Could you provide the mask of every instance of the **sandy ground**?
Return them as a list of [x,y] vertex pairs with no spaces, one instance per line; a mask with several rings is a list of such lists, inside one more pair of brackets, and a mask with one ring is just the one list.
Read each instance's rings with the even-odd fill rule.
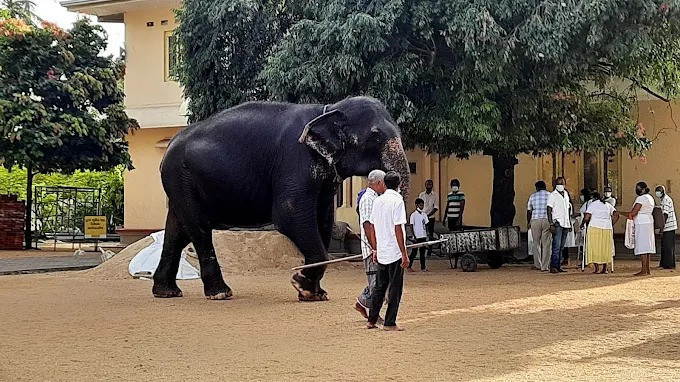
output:
[[[289,282],[290,272],[281,270],[263,274],[227,274],[226,279],[236,294],[232,301],[206,301],[199,281],[180,282],[186,297],[168,300],[152,299],[149,281],[102,276],[101,271],[0,277],[0,380],[23,381],[199,380],[214,381],[551,381],[680,381],[680,277],[680,273],[655,270],[654,276],[642,279],[630,277],[638,263],[618,261],[616,274],[593,275],[572,270],[568,274],[551,275],[512,265],[493,271],[482,265],[477,273],[453,272],[445,261],[431,261],[432,273],[407,274],[405,292],[398,322],[407,329],[400,333],[366,330],[360,316],[351,308],[365,278],[357,263],[330,268],[323,282],[332,300],[324,303],[298,303]],[[101,266],[118,267],[122,265],[111,260]]]

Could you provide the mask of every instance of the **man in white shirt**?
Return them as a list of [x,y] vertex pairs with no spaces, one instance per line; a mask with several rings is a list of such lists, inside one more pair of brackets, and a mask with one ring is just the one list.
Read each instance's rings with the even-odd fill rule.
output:
[[372,329],[376,327],[385,294],[389,291],[389,298],[384,323],[384,330],[402,330],[396,323],[397,316],[403,288],[403,280],[404,268],[408,267],[408,259],[405,242],[405,236],[406,212],[403,198],[398,191],[401,180],[398,173],[391,171],[384,176],[384,182],[387,189],[384,194],[378,197],[374,202],[370,220],[373,227],[369,233],[371,247],[375,250],[374,259],[378,264],[377,281],[371,300],[371,305],[367,324],[367,328]]
[[439,198],[438,194],[433,191],[433,180],[429,179],[425,183],[425,190],[419,194],[419,198],[423,200],[424,204],[423,212],[427,215],[428,221],[427,229],[429,237],[432,237],[434,232],[434,227],[436,218],[436,214],[439,209]]
[[558,177],[555,182],[555,189],[548,198],[547,207],[547,213],[550,226],[550,230],[553,234],[552,252],[551,256],[550,273],[556,273],[567,272],[561,268],[561,262],[562,252],[569,232],[572,228],[571,222],[572,208],[569,192],[565,190],[566,180],[562,177]]
[[379,194],[385,193],[384,177],[386,173],[381,170],[372,170],[368,176],[368,185],[359,202],[359,220],[362,240],[361,245],[364,266],[368,281],[367,285],[359,296],[355,304],[355,308],[364,318],[368,319],[368,314],[371,304],[371,298],[374,287],[375,288],[378,265],[373,261],[372,250],[368,243],[370,233],[372,229],[370,219],[374,204]]
[[676,269],[675,250],[675,244],[677,224],[673,201],[670,196],[666,194],[666,190],[664,186],[656,186],[656,196],[660,199],[662,212],[664,217],[664,227],[662,231],[661,257],[659,266],[665,269]]

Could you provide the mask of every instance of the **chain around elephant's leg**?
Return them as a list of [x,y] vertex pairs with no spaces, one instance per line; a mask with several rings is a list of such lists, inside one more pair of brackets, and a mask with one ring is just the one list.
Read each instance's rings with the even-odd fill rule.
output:
[[[327,292],[320,287],[320,280],[323,275],[323,270],[325,270],[325,266],[314,268],[306,269],[293,275],[291,282],[294,287],[298,292],[298,297],[299,301],[327,301],[328,297]],[[311,274],[303,272],[320,268],[324,269],[319,272]]]

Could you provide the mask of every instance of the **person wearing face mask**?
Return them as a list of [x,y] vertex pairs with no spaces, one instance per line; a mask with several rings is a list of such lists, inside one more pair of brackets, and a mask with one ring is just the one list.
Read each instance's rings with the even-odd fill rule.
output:
[[571,214],[572,208],[569,193],[565,190],[566,181],[564,177],[558,177],[555,182],[555,189],[548,198],[547,206],[548,212],[548,218],[550,225],[550,230],[553,235],[553,241],[550,268],[550,273],[561,273],[566,271],[561,268],[561,257],[568,234],[572,228],[571,219]]
[[[424,212],[425,202],[420,198],[415,200],[416,210],[410,216],[410,224],[412,228],[413,235],[416,243],[426,242],[428,234],[427,228],[428,220],[429,222],[428,215]],[[420,264],[422,272],[426,272],[426,247],[420,247]],[[409,257],[408,272],[414,272],[412,268],[413,263],[418,252],[418,248],[413,248]]]
[[612,195],[612,188],[608,186],[604,188],[604,201],[609,204],[615,207],[617,202],[615,198]]
[[664,186],[657,186],[655,192],[661,203],[661,210],[663,215],[664,227],[662,230],[661,257],[659,267],[666,269],[676,269],[675,250],[675,245],[677,224],[673,201],[670,196],[666,194],[666,190]]
[[619,214],[626,217],[630,220],[634,220],[634,229],[635,235],[634,254],[641,257],[641,271],[634,275],[637,276],[650,275],[650,256],[656,253],[653,212],[655,203],[653,197],[649,194],[650,190],[645,182],[639,182],[636,186],[636,193],[637,197],[631,212],[619,212]]
[[457,179],[453,179],[450,183],[452,192],[447,195],[447,205],[445,213],[445,220],[450,231],[457,231],[463,228],[463,217],[465,206],[465,194],[460,191],[460,181]]

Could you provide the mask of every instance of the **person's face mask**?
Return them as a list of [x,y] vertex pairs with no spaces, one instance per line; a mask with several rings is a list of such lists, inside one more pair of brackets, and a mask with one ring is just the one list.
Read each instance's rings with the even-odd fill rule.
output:
[[459,186],[452,186],[451,188],[453,192],[458,192],[459,188]]
[[422,212],[423,210],[423,208],[419,207],[417,209],[418,212]]
[[664,193],[660,191],[656,191],[656,195],[658,198],[662,198],[664,194],[662,194]]
[[580,202],[583,203],[585,202],[585,198],[582,194],[580,197]]
[[605,197],[610,198],[612,194],[611,192],[606,192],[604,193]]
[[563,192],[565,190],[565,186],[560,184],[561,185],[556,185],[556,190],[559,192]]

